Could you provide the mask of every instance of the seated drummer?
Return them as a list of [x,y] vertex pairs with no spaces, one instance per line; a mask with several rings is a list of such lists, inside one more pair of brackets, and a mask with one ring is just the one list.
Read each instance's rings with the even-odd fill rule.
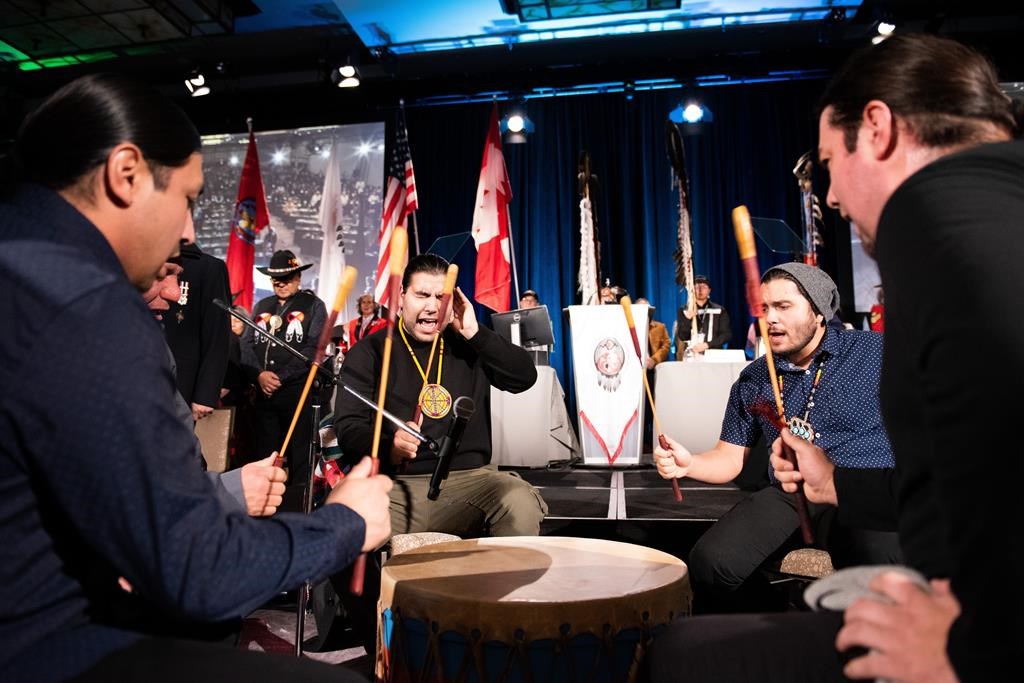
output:
[[[848,478],[836,476],[835,484],[839,502],[858,473],[895,467],[880,411],[879,395],[882,337],[878,333],[834,328],[827,323],[839,309],[839,295],[835,283],[823,270],[800,263],[788,263],[768,269],[760,280],[766,321],[787,420],[796,417],[802,430]],[[767,588],[757,570],[802,544],[794,496],[783,492],[772,473],[772,485],[752,494],[716,522],[695,544],[687,561],[697,612],[771,609],[770,592],[756,592],[758,585]],[[670,451],[655,446],[654,456],[659,473],[666,479],[687,476],[706,483],[725,483],[734,479],[762,435],[770,443],[778,439],[777,411],[765,355],[748,364],[732,387],[717,446],[695,455],[669,437]],[[849,506],[808,503],[815,544],[830,551],[834,566],[899,563],[900,558],[895,528],[896,508],[872,520],[850,519]]]
[[[401,418],[412,418],[419,402],[422,409],[421,425],[409,423],[439,442],[454,418],[451,407],[456,398],[469,396],[477,408],[468,423],[436,502],[426,498],[438,457],[410,435],[384,420],[381,437],[380,470],[394,478],[390,507],[393,533],[444,532],[464,537],[536,535],[548,508],[537,491],[513,472],[501,472],[491,463],[491,427],[488,401],[491,386],[517,394],[533,386],[538,374],[529,354],[478,323],[471,301],[458,289],[453,292],[450,321],[441,334],[432,364],[429,359],[435,334],[443,325],[438,312],[449,262],[435,254],[422,254],[411,259],[404,271],[399,313],[394,332],[385,409]],[[375,411],[339,389],[335,402],[335,426],[344,459],[353,463],[371,452]],[[342,368],[341,382],[365,396],[377,396],[387,330],[381,329],[369,335],[351,349]]]

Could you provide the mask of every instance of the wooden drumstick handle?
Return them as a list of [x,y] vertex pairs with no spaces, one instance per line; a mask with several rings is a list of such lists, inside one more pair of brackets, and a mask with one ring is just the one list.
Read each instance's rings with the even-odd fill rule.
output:
[[[680,486],[677,478],[673,478],[671,482],[674,498],[676,502],[682,502],[683,498],[681,492]],[[665,450],[671,450],[665,435],[660,432],[660,428],[656,428],[658,432],[659,445]]]
[[[381,373],[371,452],[371,477],[379,472],[379,454],[382,426],[383,412],[385,403],[397,308],[408,243],[406,229],[400,226],[394,229],[390,243],[389,310],[387,320],[387,327],[382,358]],[[353,564],[353,571],[350,583],[350,592],[357,596],[362,594],[366,562],[366,554],[362,553]]]
[[[806,495],[801,481],[794,495],[796,508],[798,516],[802,537],[805,544],[810,545],[814,544],[814,538],[811,525]],[[782,457],[794,466],[794,470],[798,470],[797,460],[796,455],[792,448],[782,442]],[[788,429],[788,426],[783,424],[779,429]]]
[[[773,355],[769,341],[760,292],[760,277],[758,268],[756,248],[750,216],[746,206],[741,205],[734,208],[732,214],[735,235],[746,278],[746,293],[750,312],[757,320],[761,337],[765,342],[765,356],[778,417],[778,428],[782,430],[787,428],[780,388],[776,372]],[[799,483],[795,494],[797,511],[800,522],[801,533],[805,543],[809,545],[813,543],[813,537],[803,485]],[[795,453],[783,443],[782,451],[785,458],[793,465],[794,469],[798,469]]]
[[276,467],[281,467],[290,441],[307,399],[313,382],[323,360],[323,355],[330,338],[337,316],[355,283],[357,272],[354,267],[348,266],[344,270],[336,292],[336,296],[330,312],[322,329],[307,377],[302,391],[283,443],[274,462]]
[[[645,390],[651,410],[654,428],[658,435],[659,443],[663,449],[670,450],[661,428],[647,376],[647,371],[643,361],[643,356],[635,327],[635,322],[632,314],[630,297],[626,295],[619,300],[623,309],[636,353],[641,365],[641,374]],[[678,479],[672,477],[670,481],[672,486],[674,499],[678,502],[683,501]]]
[[[367,553],[363,552],[357,557],[352,566],[352,573],[349,585],[349,593],[355,596],[361,596],[363,592],[367,557]],[[371,460],[371,471],[369,476],[374,476],[378,474],[379,468],[379,460],[375,458]]]

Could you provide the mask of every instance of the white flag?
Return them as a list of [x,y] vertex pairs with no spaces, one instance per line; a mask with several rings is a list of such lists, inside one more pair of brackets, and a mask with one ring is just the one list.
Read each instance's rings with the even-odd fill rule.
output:
[[[342,273],[346,265],[345,255],[343,250],[341,178],[341,153],[338,144],[333,144],[325,170],[323,190],[321,196],[319,219],[323,233],[323,239],[319,265],[319,274],[317,295],[329,309],[334,302]],[[339,319],[347,319],[347,315],[343,317],[339,314]]]

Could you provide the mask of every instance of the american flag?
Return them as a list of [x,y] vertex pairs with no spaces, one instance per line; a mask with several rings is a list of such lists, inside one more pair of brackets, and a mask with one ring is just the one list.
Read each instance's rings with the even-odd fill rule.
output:
[[396,136],[389,164],[386,192],[383,204],[382,219],[378,240],[380,247],[375,284],[375,300],[379,303],[390,307],[398,303],[389,301],[388,285],[389,279],[390,243],[393,230],[397,226],[405,227],[407,216],[418,208],[414,173],[404,116],[401,109],[396,118]]

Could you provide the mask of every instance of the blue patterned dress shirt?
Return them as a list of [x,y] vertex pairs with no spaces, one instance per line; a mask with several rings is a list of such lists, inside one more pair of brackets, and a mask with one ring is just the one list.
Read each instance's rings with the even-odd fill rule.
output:
[[[342,569],[358,555],[366,531],[362,518],[344,505],[326,505],[309,516],[286,514],[258,520],[224,506],[194,460],[195,437],[174,413],[175,378],[170,371],[163,334],[100,231],[56,192],[27,185],[0,203],[0,289],[5,296],[8,323],[0,340],[0,595],[0,680],[62,680],[83,672],[105,656],[142,638],[146,632],[119,620],[118,601],[133,600],[140,611],[172,621],[212,622],[244,616],[277,594]],[[117,576],[125,576],[135,589],[130,597],[118,589]]]

